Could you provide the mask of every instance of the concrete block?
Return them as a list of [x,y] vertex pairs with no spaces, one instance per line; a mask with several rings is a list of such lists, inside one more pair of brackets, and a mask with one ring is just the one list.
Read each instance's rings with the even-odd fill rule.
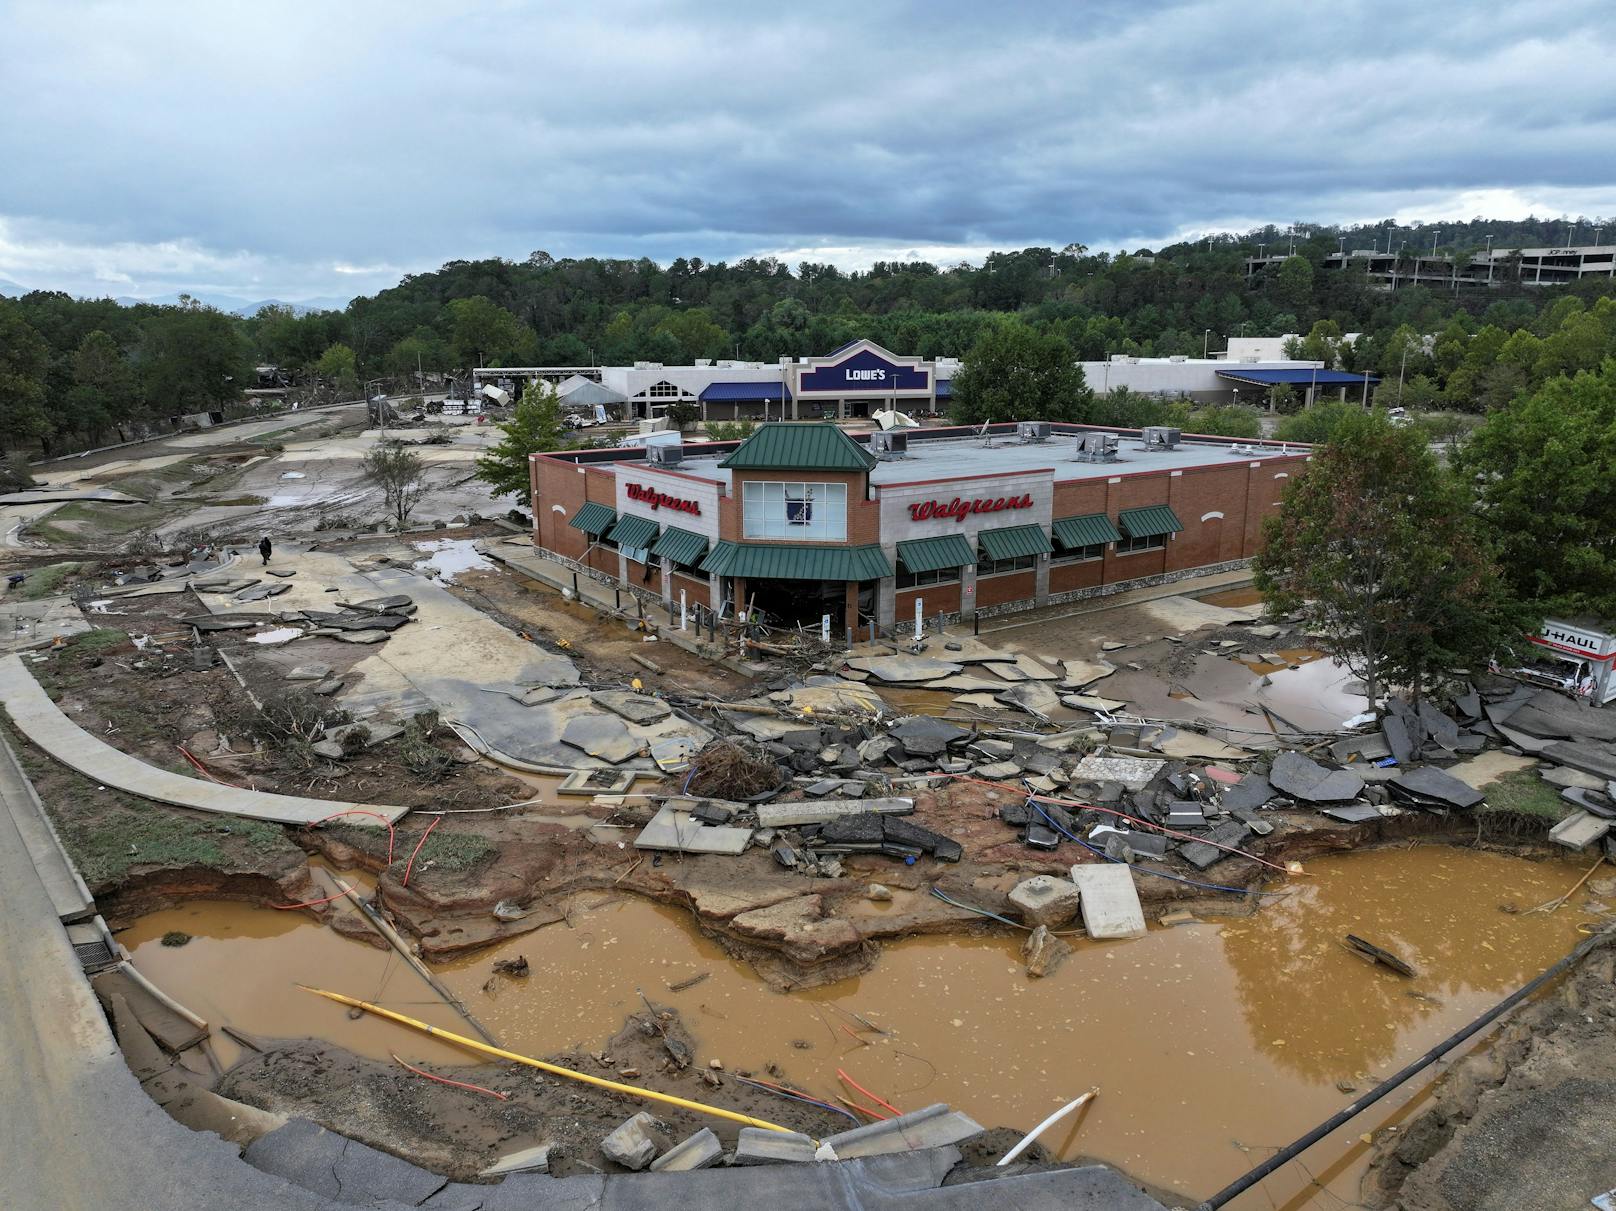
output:
[[1028,975],[1035,977],[1051,975],[1071,952],[1070,946],[1063,940],[1051,934],[1047,927],[1040,925],[1029,935],[1022,949]]
[[653,1171],[668,1171],[683,1172],[706,1168],[716,1163],[723,1156],[723,1148],[715,1134],[709,1128],[702,1128],[655,1160],[649,1168]]
[[656,1120],[649,1112],[639,1112],[624,1122],[601,1142],[601,1150],[607,1159],[630,1170],[639,1171],[650,1165],[660,1150],[660,1145],[652,1133]]
[[821,1141],[831,1146],[839,1160],[894,1153],[912,1152],[953,1145],[981,1133],[985,1129],[966,1115],[951,1109],[947,1104],[938,1103],[898,1117],[841,1132]]
[[785,1163],[802,1163],[815,1161],[815,1143],[807,1135],[791,1132],[777,1132],[759,1128],[743,1127],[740,1131],[732,1164],[739,1166]]
[[1123,864],[1075,864],[1071,869],[1071,877],[1079,889],[1081,910],[1085,928],[1091,938],[1102,939],[1143,937],[1147,931],[1131,869]]
[[1611,832],[1612,821],[1601,819],[1586,811],[1579,811],[1559,822],[1550,832],[1550,840],[1572,849],[1580,849],[1600,841]]
[[522,1172],[548,1173],[549,1162],[552,1144],[546,1143],[506,1154],[479,1172],[479,1176],[485,1177],[498,1176]]
[[635,848],[693,853],[707,853],[735,855],[745,851],[754,831],[748,828],[718,827],[704,825],[685,812],[677,812],[668,807],[662,807],[635,840]]
[[889,797],[851,800],[823,800],[815,802],[796,802],[760,805],[757,810],[760,828],[777,828],[827,823],[840,817],[865,813],[877,813],[889,815],[908,815],[914,811],[914,799],[906,797]]
[[1008,898],[1026,924],[1033,926],[1042,925],[1056,930],[1069,924],[1077,917],[1080,895],[1076,884],[1046,875],[1039,875],[1021,882],[1009,893]]

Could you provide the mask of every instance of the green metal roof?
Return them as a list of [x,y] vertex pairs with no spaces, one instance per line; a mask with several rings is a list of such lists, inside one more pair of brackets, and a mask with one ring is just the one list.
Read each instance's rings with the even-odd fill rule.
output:
[[1123,531],[1131,538],[1143,538],[1180,532],[1185,527],[1169,505],[1152,505],[1138,508],[1120,510],[1119,521]]
[[897,542],[897,552],[899,564],[909,573],[918,573],[955,568],[977,562],[969,543],[961,534],[951,534],[929,538]]
[[669,526],[664,529],[662,535],[651,549],[651,554],[660,557],[665,557],[679,564],[696,565],[708,551],[709,541],[705,536],[675,527]]
[[1051,524],[1054,541],[1063,549],[1076,549],[1120,540],[1122,536],[1113,522],[1104,514],[1091,514],[1057,519]]
[[615,510],[605,505],[589,501],[568,521],[570,525],[588,534],[597,536],[603,534],[612,527],[617,517]]
[[620,517],[608,537],[620,547],[628,549],[645,549],[650,547],[658,535],[660,527],[657,523],[642,517],[627,515]]
[[854,547],[793,544],[763,544],[720,541],[703,562],[702,570],[720,575],[765,579],[786,579],[816,581],[860,581],[891,576],[894,572],[877,544]]
[[1036,523],[978,531],[978,539],[982,549],[990,560],[1003,560],[1051,552],[1053,548],[1048,537],[1041,526]]
[[875,466],[878,460],[835,425],[826,423],[776,423],[764,423],[734,451],[720,462],[721,467],[744,470],[815,470],[864,472]]

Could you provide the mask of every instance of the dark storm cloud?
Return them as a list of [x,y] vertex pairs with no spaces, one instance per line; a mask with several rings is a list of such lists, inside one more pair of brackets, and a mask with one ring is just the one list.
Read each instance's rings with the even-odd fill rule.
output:
[[1510,6],[1360,2],[1321,7],[1230,0],[1200,3],[773,5],[709,3],[561,6],[517,4],[9,5],[0,55],[8,109],[0,133],[0,279],[118,293],[155,293],[191,284],[250,293],[327,294],[374,288],[405,270],[478,255],[731,255],[820,249],[846,262],[911,249],[943,259],[1031,243],[1113,246],[1248,222],[1540,211],[1616,211],[1616,99],[1605,78],[1616,44],[1597,0]]

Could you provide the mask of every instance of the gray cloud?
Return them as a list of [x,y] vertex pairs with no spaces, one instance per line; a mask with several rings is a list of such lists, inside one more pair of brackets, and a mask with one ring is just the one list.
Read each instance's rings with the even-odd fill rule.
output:
[[1227,225],[1469,213],[1616,212],[1616,97],[1605,81],[1616,44],[1598,0],[1556,0],[1536,6],[1407,5],[1371,0],[1305,7],[1269,0],[1182,3],[818,4],[811,11],[734,3],[636,3],[563,7],[492,2],[439,6],[373,2],[348,4],[7,4],[0,53],[8,110],[0,130],[0,277],[87,292],[154,294],[185,287],[292,296],[368,290],[452,258],[528,253],[729,257],[760,251],[829,249],[849,264],[918,247],[942,259],[1031,243],[1130,246]]

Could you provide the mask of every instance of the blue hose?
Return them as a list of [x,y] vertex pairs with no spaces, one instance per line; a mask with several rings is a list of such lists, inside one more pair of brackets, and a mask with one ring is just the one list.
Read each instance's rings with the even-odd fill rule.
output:
[[737,1076],[735,1080],[754,1088],[796,1101],[840,1114],[849,1119],[857,1125],[862,1125],[862,1121],[846,1109],[808,1097],[788,1092]]

